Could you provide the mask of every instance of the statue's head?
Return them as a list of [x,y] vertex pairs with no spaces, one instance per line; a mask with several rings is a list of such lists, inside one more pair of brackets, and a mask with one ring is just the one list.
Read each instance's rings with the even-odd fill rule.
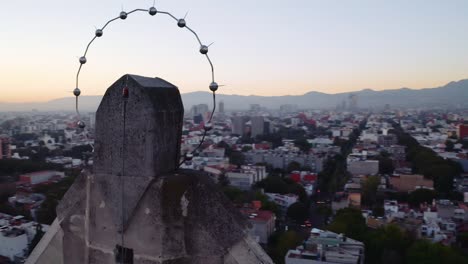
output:
[[179,162],[181,134],[183,119],[183,105],[178,88],[170,83],[158,78],[151,78],[132,75],[125,75],[115,82],[106,92],[98,109],[96,117],[94,172],[118,176],[124,171],[125,176],[142,177],[157,177],[163,173],[170,172],[176,169]]

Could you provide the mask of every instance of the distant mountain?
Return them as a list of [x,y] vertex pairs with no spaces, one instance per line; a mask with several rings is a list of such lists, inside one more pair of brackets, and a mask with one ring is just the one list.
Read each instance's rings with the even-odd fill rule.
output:
[[[452,82],[442,87],[422,89],[417,90],[406,88],[391,90],[376,91],[369,89],[353,92],[334,94],[329,94],[317,92],[311,92],[298,96],[246,96],[218,94],[217,101],[224,101],[226,110],[241,110],[248,109],[251,104],[259,104],[264,107],[271,109],[279,109],[279,106],[285,104],[295,104],[300,108],[327,109],[334,108],[345,100],[348,104],[350,95],[357,95],[358,107],[365,108],[381,108],[388,103],[392,107],[403,107],[456,106],[468,106],[468,79],[456,82]],[[73,111],[74,107],[74,97],[68,97],[54,100],[44,103],[0,103],[0,111],[4,112],[9,111],[30,111],[33,109],[40,111]],[[189,110],[193,105],[204,103],[212,105],[210,92],[194,92],[181,95],[186,109]],[[96,111],[102,96],[82,96],[80,99],[80,107],[81,111]]]

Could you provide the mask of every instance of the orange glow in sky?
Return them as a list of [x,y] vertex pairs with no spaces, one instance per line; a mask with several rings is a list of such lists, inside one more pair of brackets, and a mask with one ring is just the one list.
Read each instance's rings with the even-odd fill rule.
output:
[[[468,15],[468,1],[459,0],[445,1],[408,0],[380,1],[299,0],[295,1],[271,0],[249,0],[227,1],[203,0],[165,1],[155,3],[159,10],[169,11],[178,17],[183,17],[188,10],[187,22],[206,44],[215,43],[210,49],[210,55],[215,65],[217,82],[228,86],[220,88],[220,93],[228,94],[277,96],[290,94],[296,95],[314,91],[329,93],[347,92],[368,88],[379,90],[407,87],[416,89],[443,86],[449,82],[468,78]],[[95,30],[120,12],[122,2],[125,10],[150,7],[153,1],[141,0],[126,0],[119,2],[109,0],[95,1],[90,0],[74,1],[43,0],[39,1],[8,1],[2,4],[3,10],[19,10],[4,13],[1,31],[0,54],[1,93],[0,102],[20,102],[45,101],[72,95],[79,58]],[[198,52],[198,43],[190,33],[177,27],[174,21],[160,14],[152,17],[145,13],[137,13],[122,21],[116,21],[104,31],[104,36],[94,43],[88,55],[88,62],[83,69],[80,87],[84,95],[99,95],[118,78],[126,73],[161,77],[177,85],[182,93],[207,90],[211,81],[209,64]]]

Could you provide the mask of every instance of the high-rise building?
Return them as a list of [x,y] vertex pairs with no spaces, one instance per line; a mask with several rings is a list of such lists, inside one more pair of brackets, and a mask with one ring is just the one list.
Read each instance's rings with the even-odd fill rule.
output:
[[256,136],[264,134],[265,125],[264,124],[264,117],[260,116],[255,116],[257,117],[251,117],[251,137],[256,137]]
[[269,134],[270,132],[270,123],[269,121],[265,121],[264,124],[264,134]]
[[468,124],[460,124],[458,127],[457,136],[458,134],[459,139],[463,139],[468,138]]
[[357,94],[350,94],[349,97],[349,109],[352,110],[356,110],[358,107],[358,98]]
[[3,159],[7,159],[11,158],[11,151],[10,144],[10,140],[8,137],[4,136],[0,136],[0,160]]
[[242,116],[236,116],[231,118],[232,124],[232,133],[235,134],[242,136],[245,134],[246,122],[248,121],[248,117]]
[[89,116],[89,124],[90,128],[94,128],[93,129],[95,128],[96,118],[96,113],[92,112],[94,113],[90,113]]
[[281,105],[280,108],[280,112],[285,113],[289,113],[296,112],[298,108],[298,106],[293,104],[284,104],[286,105]]
[[224,113],[225,109],[224,106],[225,108],[224,102],[222,101],[220,101],[219,106],[219,111],[220,113]]
[[250,107],[250,111],[256,111],[254,112],[259,111],[261,110],[261,106],[258,104],[251,104]]
[[201,123],[201,121],[205,121],[209,119],[209,108],[207,104],[198,104],[200,105],[196,105],[192,106],[191,111],[191,117],[194,118],[194,122],[198,124],[199,123]]

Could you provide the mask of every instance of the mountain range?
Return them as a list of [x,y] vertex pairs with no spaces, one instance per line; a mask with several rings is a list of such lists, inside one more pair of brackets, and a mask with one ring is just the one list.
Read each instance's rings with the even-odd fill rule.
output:
[[[350,96],[355,95],[357,99],[358,108],[382,108],[387,104],[394,108],[427,107],[445,107],[468,106],[468,79],[455,82],[451,82],[444,86],[435,88],[417,89],[404,88],[391,90],[375,91],[371,89],[366,89],[359,91],[335,94],[331,94],[316,92],[310,92],[303,95],[291,96],[257,96],[253,95],[249,96],[217,94],[217,98],[218,102],[223,101],[225,105],[225,110],[244,110],[249,108],[251,104],[258,104],[269,109],[279,109],[280,105],[289,104],[297,105],[301,109],[330,109],[342,104],[345,101],[348,105]],[[0,102],[0,112],[26,111],[30,111],[34,109],[40,111],[73,111],[74,107],[74,97],[68,97],[40,103],[4,103]],[[187,112],[195,104],[205,104],[212,105],[210,92],[193,92],[182,94],[182,98]],[[102,96],[82,96],[80,99],[80,109],[84,112],[89,112],[96,111]]]

